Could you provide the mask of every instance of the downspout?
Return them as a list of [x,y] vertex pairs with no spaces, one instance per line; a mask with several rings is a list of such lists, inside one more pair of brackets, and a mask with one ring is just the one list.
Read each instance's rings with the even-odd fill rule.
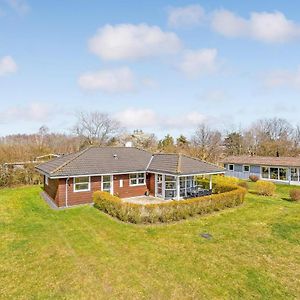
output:
[[67,177],[66,182],[65,195],[66,193],[65,200],[65,206],[68,207],[68,187],[69,177]]

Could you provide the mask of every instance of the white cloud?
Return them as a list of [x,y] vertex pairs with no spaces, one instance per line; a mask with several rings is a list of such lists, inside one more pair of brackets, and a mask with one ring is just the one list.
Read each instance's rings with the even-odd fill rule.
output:
[[199,112],[193,111],[194,112],[189,112],[189,113],[178,116],[166,118],[161,119],[161,127],[163,128],[165,127],[174,129],[193,128],[207,121],[207,117]]
[[10,73],[13,73],[17,71],[17,65],[14,60],[11,56],[6,56],[1,59],[0,60],[0,76],[2,76],[6,75]]
[[153,110],[149,109],[128,108],[123,111],[119,112],[115,114],[115,118],[120,121],[122,125],[129,127],[137,128],[142,127],[142,128],[146,127],[150,127],[155,126],[158,122],[159,124],[158,118],[156,114]]
[[170,9],[168,15],[168,25],[172,27],[190,27],[199,25],[203,21],[205,16],[205,12],[203,8],[199,5],[188,5],[190,6],[180,7],[175,7]]
[[201,49],[199,50],[190,50],[186,51],[181,62],[179,63],[178,68],[188,76],[192,78],[195,77],[207,74],[211,74],[215,72],[218,68],[217,61],[217,49]]
[[265,76],[265,80],[264,82],[266,87],[272,88],[283,87],[295,88],[300,89],[300,67],[295,71],[280,70],[271,72]]
[[18,14],[23,15],[29,12],[30,11],[30,7],[26,1],[24,0],[6,0],[7,4],[14,10],[18,13]]
[[181,48],[181,42],[175,33],[162,31],[158,26],[150,26],[146,24],[132,25],[134,24],[120,24],[115,26],[107,25],[99,29],[96,35],[89,40],[89,47],[90,51],[101,57],[104,60],[121,60],[126,59],[133,60],[142,58],[159,56],[165,54],[170,54],[177,53]]
[[165,116],[157,114],[154,110],[146,108],[144,109],[133,108],[129,108],[115,114],[114,117],[124,126],[131,128],[157,128],[161,129],[164,128],[177,129],[188,128],[192,128],[202,123],[207,121],[207,117],[198,112],[192,112],[176,116]]
[[10,121],[31,121],[42,122],[49,119],[52,114],[54,113],[54,109],[47,104],[40,102],[32,102],[27,105],[23,106],[14,106],[4,111],[0,112],[1,119],[7,122]]
[[236,15],[232,12],[227,10],[219,10],[213,13],[212,22],[211,24],[213,29],[217,32],[227,37],[236,37],[243,36],[248,29],[248,22],[244,19]]
[[286,42],[295,38],[300,37],[300,25],[292,21],[287,19],[283,13],[277,11],[272,13],[264,12],[252,12],[249,19],[243,18],[227,10],[218,10],[213,13],[211,23],[213,30],[227,37],[247,37],[258,40],[263,42],[272,43]]
[[110,93],[127,92],[133,91],[135,88],[135,81],[134,76],[131,70],[126,67],[116,69],[109,69],[103,70],[96,72],[91,72],[81,75],[78,81],[81,88],[88,90],[100,90],[104,92]]

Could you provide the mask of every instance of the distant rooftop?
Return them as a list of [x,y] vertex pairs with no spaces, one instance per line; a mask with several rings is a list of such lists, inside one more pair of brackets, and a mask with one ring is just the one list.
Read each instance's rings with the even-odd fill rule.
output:
[[245,156],[231,156],[227,157],[222,160],[222,163],[243,164],[252,165],[273,166],[294,167],[300,167],[300,157],[274,157],[252,156],[247,156],[243,155]]

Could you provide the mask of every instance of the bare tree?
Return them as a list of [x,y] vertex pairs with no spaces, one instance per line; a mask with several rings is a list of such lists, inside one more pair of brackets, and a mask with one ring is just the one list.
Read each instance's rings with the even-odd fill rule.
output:
[[111,138],[118,133],[120,129],[120,123],[113,119],[107,114],[96,111],[94,112],[83,112],[79,113],[77,117],[77,121],[73,129],[73,132],[84,140],[84,143],[91,145],[95,144],[102,145],[107,144]]
[[40,150],[43,148],[45,141],[45,140],[49,133],[49,128],[45,125],[44,125],[40,127],[38,133],[36,135],[36,142]]
[[257,146],[257,153],[255,154],[261,155],[280,156],[285,155],[289,155],[292,144],[292,138],[294,131],[293,127],[287,120],[278,118],[272,118],[270,119],[263,119],[259,120],[253,124],[250,130],[255,138]]
[[293,155],[299,155],[300,153],[300,126],[299,124],[295,127],[292,138],[293,150]]
[[222,136],[220,132],[216,130],[211,129],[205,125],[200,125],[192,138],[192,147],[189,149],[192,155],[201,159],[213,162],[217,162],[222,154]]

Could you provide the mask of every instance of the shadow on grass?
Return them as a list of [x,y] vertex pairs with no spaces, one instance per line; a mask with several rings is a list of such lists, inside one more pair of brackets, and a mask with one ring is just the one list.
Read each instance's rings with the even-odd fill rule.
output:
[[255,195],[259,195],[258,196],[260,195],[254,190],[248,190],[248,193]]
[[293,203],[300,203],[300,201],[294,200],[289,197],[284,197],[280,199],[283,199],[281,200],[287,201]]

